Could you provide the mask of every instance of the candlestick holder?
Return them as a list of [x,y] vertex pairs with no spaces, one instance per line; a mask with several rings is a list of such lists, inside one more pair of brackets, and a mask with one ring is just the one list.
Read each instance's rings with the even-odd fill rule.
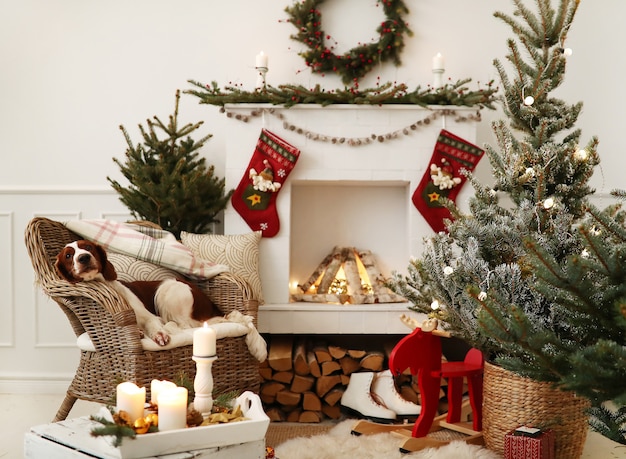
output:
[[255,67],[258,73],[256,85],[257,90],[258,89],[265,89],[266,85],[266,75],[268,71],[268,67]]
[[193,403],[196,410],[201,413],[204,418],[208,417],[211,412],[213,404],[213,399],[212,395],[213,387],[212,364],[217,358],[217,356],[204,357],[198,356],[193,356],[192,358],[196,363],[196,375],[194,381],[194,390],[195,394]]
[[445,70],[442,68],[438,69],[434,69],[432,70],[433,74],[433,87],[436,89],[441,88],[443,85],[443,75]]

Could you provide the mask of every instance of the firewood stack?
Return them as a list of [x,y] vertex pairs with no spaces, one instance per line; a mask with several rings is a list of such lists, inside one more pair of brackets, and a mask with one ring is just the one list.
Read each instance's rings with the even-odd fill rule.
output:
[[[317,423],[326,418],[337,419],[341,417],[340,400],[349,382],[351,373],[362,371],[371,371],[378,372],[387,368],[388,352],[393,348],[376,350],[350,349],[341,346],[320,342],[315,343],[304,337],[295,337],[288,335],[273,335],[269,344],[268,359],[261,365],[260,372],[262,379],[260,394],[265,410],[271,421],[281,421],[311,423]],[[397,377],[398,391],[403,397],[412,402],[419,403],[417,385],[410,374]]]

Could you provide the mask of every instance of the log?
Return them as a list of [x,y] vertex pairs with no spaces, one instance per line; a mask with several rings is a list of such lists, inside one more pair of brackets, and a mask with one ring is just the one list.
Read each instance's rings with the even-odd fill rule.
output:
[[335,303],[344,304],[349,302],[350,296],[347,294],[331,294],[328,293],[324,294],[295,294],[291,295],[291,301],[302,302],[329,303]]
[[302,409],[300,408],[295,408],[287,414],[286,421],[289,422],[299,422],[300,414],[302,413]]
[[296,343],[294,347],[293,360],[293,367],[296,375],[305,376],[310,374],[310,370],[307,359],[306,354],[306,340],[302,339]]
[[388,293],[388,289],[383,285],[383,277],[377,267],[376,262],[370,250],[361,250],[358,254],[361,261],[367,273],[374,294]]
[[328,350],[329,349],[325,346],[316,346],[313,350],[316,359],[319,364],[321,364],[324,362],[328,362],[332,361],[332,357]]
[[334,406],[323,404],[322,407],[322,413],[328,417],[332,419],[340,419],[342,415],[340,405],[332,405]]
[[274,404],[276,400],[276,396],[275,395],[271,395],[260,393],[259,396],[264,405],[270,405]]
[[404,399],[417,404],[420,404],[420,398],[418,394],[413,389],[410,385],[401,385],[399,388],[399,392],[402,397]]
[[348,350],[348,355],[356,359],[360,359],[364,357],[367,353],[365,350],[350,349],[352,350]]
[[321,413],[312,411],[303,411],[300,416],[299,421],[301,423],[318,423],[322,421]]
[[323,376],[328,375],[341,371],[341,367],[339,363],[340,362],[333,360],[325,362],[321,363],[321,372]]
[[332,257],[325,269],[317,289],[317,294],[324,294],[328,293],[329,288],[335,278],[338,271],[344,261],[342,251],[342,249],[338,247],[335,247],[331,255]]
[[322,410],[322,403],[319,397],[313,392],[306,392],[303,394],[302,405],[303,409],[307,411],[314,411],[318,412]]
[[267,381],[272,380],[273,370],[268,366],[264,367],[260,367],[259,369],[259,373],[263,381]]
[[360,361],[348,355],[347,355],[340,359],[339,363],[341,367],[343,374],[349,375],[356,371],[360,369]]
[[358,270],[355,254],[355,249],[352,247],[348,247],[341,250],[344,258],[343,268],[346,276],[346,279],[348,294],[352,296],[362,294],[364,293],[362,286],[362,282]]
[[287,384],[291,383],[294,376],[294,373],[291,371],[278,371],[280,372],[275,372],[272,377],[273,380],[276,381]]
[[292,383],[290,389],[292,392],[299,393],[303,393],[311,390],[311,389],[315,383],[315,378],[308,376],[294,375]]
[[383,370],[384,355],[382,352],[376,351],[372,351],[362,358],[360,362],[361,368],[377,372]]
[[263,394],[274,396],[280,391],[284,390],[286,388],[285,384],[283,384],[279,382],[273,381],[268,381],[270,382],[263,383],[261,386],[260,393]]
[[310,374],[316,378],[319,378],[321,375],[321,370],[318,362],[316,358],[314,353],[312,351],[308,351],[307,354],[307,360],[310,372]]
[[295,393],[289,390],[282,390],[276,394],[276,402],[282,405],[287,406],[297,406],[300,402],[303,394]]
[[276,407],[272,407],[265,411],[271,422],[278,422],[285,421],[285,415],[283,411]]
[[339,346],[333,345],[329,345],[328,347],[328,351],[332,357],[333,359],[338,360],[342,359],[347,354],[347,350],[344,348]]
[[341,399],[345,391],[343,387],[336,387],[332,389],[324,396],[324,402],[329,405],[332,406],[336,405]]
[[316,385],[316,392],[319,397],[323,397],[325,395],[334,387],[339,384],[341,384],[342,380],[340,375],[328,375],[326,376],[321,376],[317,378]]
[[322,274],[333,259],[334,251],[326,256],[311,275],[307,281],[303,284],[298,286],[302,292],[308,291],[311,286],[315,283]]
[[283,336],[278,335],[273,336],[269,347],[268,358],[269,367],[277,371],[287,371],[292,369],[293,365],[292,355],[293,339],[291,336]]

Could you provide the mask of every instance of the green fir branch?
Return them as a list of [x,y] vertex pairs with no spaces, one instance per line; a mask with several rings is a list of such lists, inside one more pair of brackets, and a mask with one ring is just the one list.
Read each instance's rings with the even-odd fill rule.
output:
[[204,84],[195,80],[187,80],[194,88],[184,92],[198,98],[201,104],[223,106],[227,104],[260,104],[264,103],[289,107],[299,104],[316,104],[324,106],[336,104],[375,105],[398,104],[407,104],[423,106],[437,105],[465,106],[495,109],[495,95],[499,89],[493,86],[493,81],[486,84],[482,89],[472,90],[467,86],[471,79],[464,79],[453,83],[449,83],[439,88],[423,88],[419,86],[412,91],[404,84],[385,83],[373,88],[360,89],[358,85],[341,89],[327,90],[318,85],[310,89],[300,85],[286,84],[248,91],[236,86],[227,86],[221,89],[215,80],[210,84]]

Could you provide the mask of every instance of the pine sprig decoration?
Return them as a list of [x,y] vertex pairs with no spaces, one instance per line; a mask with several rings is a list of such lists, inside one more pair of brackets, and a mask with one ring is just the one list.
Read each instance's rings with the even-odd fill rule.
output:
[[[233,191],[225,192],[225,180],[216,176],[214,166],[207,166],[205,158],[200,156],[199,151],[212,135],[207,135],[198,140],[193,139],[189,136],[202,125],[202,121],[194,124],[178,125],[178,110],[181,91],[177,91],[175,109],[166,125],[156,116],[146,121],[146,127],[138,125],[143,141],[135,147],[125,126],[120,126],[128,146],[124,162],[116,158],[112,158],[130,184],[127,188],[108,176],[107,179],[120,196],[120,200],[131,212],[135,218],[150,221],[171,232],[178,238],[181,231],[200,233],[210,232],[211,224],[218,221],[217,216],[226,206]],[[159,137],[159,133],[165,133],[164,139]]]
[[430,105],[441,105],[464,106],[495,109],[494,104],[498,88],[494,86],[492,81],[480,88],[471,90],[468,86],[472,79],[465,79],[452,83],[448,83],[440,88],[420,87],[411,90],[404,84],[384,83],[372,88],[360,88],[358,84],[341,89],[327,90],[318,85],[312,88],[308,88],[301,85],[285,84],[274,87],[269,85],[260,90],[248,91],[232,85],[221,88],[215,80],[210,84],[204,84],[195,80],[187,80],[195,88],[184,92],[199,98],[201,104],[218,105],[249,103],[281,105],[288,108],[298,104],[316,104],[324,106],[336,104],[377,105],[394,104],[408,104],[426,107]]

